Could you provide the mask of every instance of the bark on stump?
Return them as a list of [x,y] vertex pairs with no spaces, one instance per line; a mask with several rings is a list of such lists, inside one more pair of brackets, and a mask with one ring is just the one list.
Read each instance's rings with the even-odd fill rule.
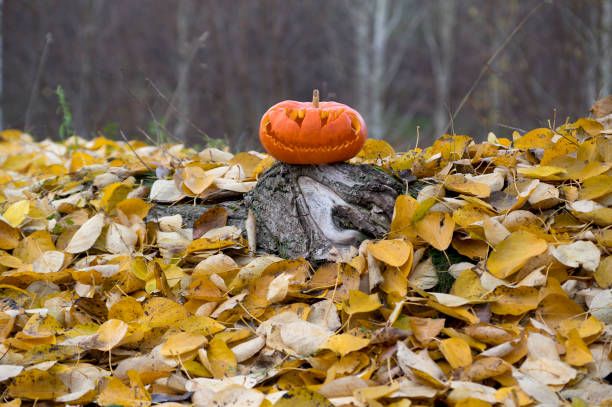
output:
[[[257,250],[278,255],[284,258],[304,257],[310,260],[332,260],[368,238],[379,238],[388,232],[396,198],[406,188],[401,181],[374,166],[342,163],[326,165],[291,165],[278,163],[261,176],[256,187],[240,200],[218,203],[229,211],[228,222],[245,230],[245,222],[248,211],[252,212],[255,218]],[[151,212],[149,219],[153,220],[157,217],[181,213],[187,226],[192,226],[194,221],[208,208],[215,205],[176,205],[167,207],[156,206]]]

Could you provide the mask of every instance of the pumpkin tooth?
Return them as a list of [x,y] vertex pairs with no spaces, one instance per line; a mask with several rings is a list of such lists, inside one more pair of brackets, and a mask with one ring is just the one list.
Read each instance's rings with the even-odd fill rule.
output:
[[296,110],[289,110],[289,108],[286,112],[286,114],[290,119],[295,121],[298,116],[298,111]]

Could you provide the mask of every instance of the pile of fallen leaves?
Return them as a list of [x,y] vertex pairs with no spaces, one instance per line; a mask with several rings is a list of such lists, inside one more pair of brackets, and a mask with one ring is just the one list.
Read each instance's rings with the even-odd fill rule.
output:
[[309,264],[305,259],[282,259],[271,254],[253,253],[244,230],[226,224],[228,214],[216,208],[205,212],[192,229],[178,214],[150,221],[147,215],[153,205],[201,201],[249,191],[274,160],[257,152],[233,154],[212,148],[198,152],[179,144],[156,146],[98,138],[34,142],[28,134],[13,130],[0,132],[0,381],[5,405],[18,406],[22,400],[49,400],[60,403],[136,406],[190,404],[202,406],[390,406],[431,405],[438,400],[459,406],[509,406],[611,403],[612,257],[608,256],[612,242],[612,132],[597,121],[584,118],[572,123],[499,137],[490,132],[486,142],[478,143],[466,135],[444,135],[430,147],[397,154],[385,141],[371,140],[353,161],[375,165],[392,174],[414,175],[404,194],[398,197],[387,239],[364,242],[353,257],[335,263]]

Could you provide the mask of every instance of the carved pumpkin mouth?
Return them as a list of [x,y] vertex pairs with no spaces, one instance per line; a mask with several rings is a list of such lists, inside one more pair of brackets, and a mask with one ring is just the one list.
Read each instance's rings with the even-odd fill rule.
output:
[[336,151],[350,147],[353,143],[359,142],[360,138],[359,134],[356,132],[352,138],[341,143],[342,144],[316,146],[303,144],[294,142],[290,143],[278,136],[271,127],[271,124],[266,126],[266,135],[270,137],[270,141],[277,147],[292,152],[315,152],[319,151],[324,152],[331,152]]
[[[325,111],[320,111],[321,125],[320,130],[323,134],[326,130],[326,126],[336,120],[340,119],[344,112],[350,120],[350,126],[352,133],[352,137],[338,144],[322,145],[316,145],[309,143],[304,143],[299,140],[289,140],[285,137],[279,136],[273,127],[271,120],[266,116],[262,124],[266,134],[277,147],[293,152],[313,152],[320,151],[331,152],[341,150],[350,147],[351,145],[360,141],[362,137],[361,132],[361,125],[359,119],[348,112],[342,110],[333,112]],[[286,117],[296,123],[301,130],[305,115],[305,111],[302,109],[285,109],[285,113]]]
[[313,102],[284,101],[273,106],[264,114],[260,123],[259,136],[262,144],[268,153],[279,160],[292,164],[323,164],[348,160],[357,154],[363,145],[367,136],[367,129],[362,117],[358,112],[346,105],[335,102],[319,102],[319,95],[316,89],[313,93]]

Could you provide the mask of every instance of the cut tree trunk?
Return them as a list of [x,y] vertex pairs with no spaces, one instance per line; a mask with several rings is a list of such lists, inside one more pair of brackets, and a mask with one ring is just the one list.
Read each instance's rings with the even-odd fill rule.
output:
[[299,166],[278,163],[260,177],[256,187],[240,200],[221,202],[216,205],[188,205],[156,206],[149,215],[149,220],[154,221],[156,217],[181,214],[187,227],[191,227],[196,219],[209,207],[221,206],[228,210],[228,223],[245,230],[245,222],[249,209],[255,217],[257,250],[288,258],[304,257],[310,260],[333,260],[353,250],[365,239],[382,237],[388,232],[396,197],[405,190],[405,185],[400,180],[373,166],[342,163],[316,166]]

